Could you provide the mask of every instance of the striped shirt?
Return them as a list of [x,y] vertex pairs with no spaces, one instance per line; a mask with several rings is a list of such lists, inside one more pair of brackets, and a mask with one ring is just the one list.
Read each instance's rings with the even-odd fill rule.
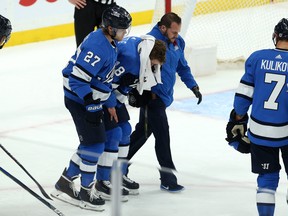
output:
[[108,5],[112,4],[116,2],[116,0],[95,0],[93,1],[98,2],[102,4],[108,4]]

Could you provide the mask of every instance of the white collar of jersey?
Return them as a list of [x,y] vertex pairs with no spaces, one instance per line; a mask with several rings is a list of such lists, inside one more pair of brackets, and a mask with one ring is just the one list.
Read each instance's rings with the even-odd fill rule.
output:
[[153,47],[154,47],[155,42],[155,38],[153,36],[149,35],[145,35],[141,36],[142,40],[139,44],[138,47],[138,51],[140,58],[139,82],[137,86],[137,89],[140,95],[142,94],[144,90],[146,90],[150,91],[152,87],[156,85],[163,82],[161,82],[160,65],[156,67],[154,73],[152,71],[151,66],[151,62],[149,56]]

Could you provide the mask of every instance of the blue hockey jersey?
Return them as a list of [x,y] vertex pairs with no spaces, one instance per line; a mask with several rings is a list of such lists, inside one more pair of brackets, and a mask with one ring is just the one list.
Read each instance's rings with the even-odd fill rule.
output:
[[252,53],[245,63],[245,72],[241,79],[240,83],[235,95],[234,102],[234,108],[237,114],[242,115],[248,112],[249,107],[251,106],[251,111],[249,123],[248,136],[252,143],[266,146],[279,147],[288,144],[288,86],[287,82],[288,74],[288,51],[277,49],[266,49]]
[[77,49],[75,53],[70,60],[68,64],[63,70],[62,72],[64,80],[64,92],[65,96],[79,103],[84,103],[83,98],[88,94],[92,92],[93,98],[94,100],[99,99],[103,102],[109,98],[112,88],[112,82],[114,73],[114,69],[117,56],[117,42],[115,41],[111,44],[105,36],[102,30],[100,29],[89,34],[82,43]]
[[120,77],[127,73],[129,73],[133,75],[135,75],[135,85],[138,81],[140,66],[140,57],[138,51],[138,46],[139,44],[142,40],[142,38],[133,36],[129,37],[125,37],[122,41],[118,43],[118,52],[117,61],[115,67],[115,71],[113,79],[113,84],[114,82],[113,89],[114,87],[113,93],[109,99],[105,104],[108,107],[115,107],[118,103],[119,105],[123,103],[127,100],[127,96],[132,87],[130,86],[120,86],[117,84],[119,81]]
[[143,40],[139,37],[131,36],[132,37],[127,37],[122,40],[122,41],[118,43],[118,49],[117,64],[115,72],[115,82],[124,72],[126,73],[130,73],[136,76],[139,76],[140,63],[140,59],[138,51],[138,47],[139,43]]
[[162,65],[161,74],[161,79],[164,84],[159,84],[153,87],[152,86],[152,91],[159,96],[164,103],[165,103],[166,107],[170,106],[173,101],[173,96],[174,90],[173,90],[176,80],[176,71],[181,79],[189,89],[190,89],[197,85],[197,84],[192,74],[190,69],[184,56],[185,43],[182,37],[179,35],[175,42],[176,43],[169,43],[167,39],[160,31],[158,25],[155,25],[151,31],[147,34],[154,36],[155,38],[166,42],[167,51],[166,52],[166,62]]

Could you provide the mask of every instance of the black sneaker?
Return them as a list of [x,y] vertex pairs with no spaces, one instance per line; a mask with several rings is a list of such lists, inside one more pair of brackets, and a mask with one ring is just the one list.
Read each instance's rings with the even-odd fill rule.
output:
[[66,175],[66,169],[65,169],[62,174],[60,178],[55,185],[55,189],[51,194],[51,196],[57,199],[70,204],[77,206],[79,206],[80,202],[79,192],[77,191],[73,181],[76,177],[71,179],[70,179],[64,175]]
[[138,195],[139,193],[139,184],[136,182],[132,180],[125,175],[123,175],[122,183],[123,187],[129,191],[129,195]]
[[160,186],[161,190],[167,191],[170,192],[179,192],[183,190],[184,190],[184,188],[183,186],[178,184],[177,182],[177,178],[172,171],[173,170],[160,170],[160,176],[161,184]]
[[104,200],[99,196],[96,193],[93,182],[88,188],[81,186],[80,193],[79,193],[81,200],[80,204],[80,208],[85,209],[97,211],[102,211],[106,210],[104,208],[105,200]]
[[174,184],[161,184],[160,186],[161,190],[166,191],[173,193],[179,192],[184,190],[184,186],[180,185],[176,183],[172,183]]
[[[111,200],[111,191],[112,185],[110,181],[105,181],[99,180],[101,181],[97,181],[95,185],[96,191],[97,194],[101,196],[104,200]],[[123,187],[122,192],[121,201],[124,202],[128,201],[128,199],[129,191],[124,188]]]

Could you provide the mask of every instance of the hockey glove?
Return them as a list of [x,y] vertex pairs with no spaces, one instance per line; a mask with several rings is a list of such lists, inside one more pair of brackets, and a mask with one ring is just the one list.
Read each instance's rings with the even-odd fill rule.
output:
[[[250,141],[247,136],[242,137],[239,135],[237,135],[233,140],[233,141],[228,142],[228,144],[233,147],[233,148],[241,153],[246,154],[251,152],[250,150],[251,144],[250,146]],[[228,141],[227,138],[225,139]]]
[[128,94],[128,101],[130,106],[139,108],[147,105],[151,99],[151,92],[149,91],[143,91],[143,93],[141,96],[136,88],[135,88],[133,88]]
[[201,103],[202,99],[202,94],[201,94],[198,86],[195,86],[191,89],[192,91],[196,97],[197,98],[198,98],[197,106],[198,105]]
[[94,100],[92,98],[92,94],[88,95],[90,96],[85,96],[84,105],[86,109],[85,117],[86,121],[96,126],[100,125],[103,121],[103,115],[102,104],[100,103],[100,99]]
[[121,86],[125,86],[125,87],[129,86],[131,87],[135,86],[138,82],[139,81],[138,77],[130,73],[126,73],[122,76],[121,77],[119,81],[119,85]]
[[247,113],[244,115],[242,119],[238,120],[236,120],[236,113],[234,109],[233,109],[230,114],[230,118],[228,124],[227,122],[226,131],[227,136],[226,140],[229,142],[233,141],[234,138],[238,135],[240,135],[240,137],[244,137],[247,130],[247,125],[249,117],[248,117]]

